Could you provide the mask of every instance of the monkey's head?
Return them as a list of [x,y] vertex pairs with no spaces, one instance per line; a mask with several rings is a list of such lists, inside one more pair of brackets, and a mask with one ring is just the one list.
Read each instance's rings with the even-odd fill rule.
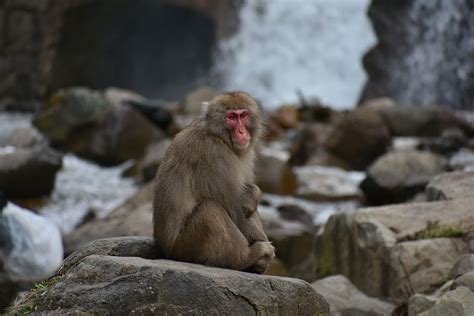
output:
[[223,139],[237,154],[244,152],[252,148],[262,132],[262,120],[257,102],[250,96],[243,92],[232,92],[219,95],[208,103],[204,113],[204,119],[205,123],[212,133]]

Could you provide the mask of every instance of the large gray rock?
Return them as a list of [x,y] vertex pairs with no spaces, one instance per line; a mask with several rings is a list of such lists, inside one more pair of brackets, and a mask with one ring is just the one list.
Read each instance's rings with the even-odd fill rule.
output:
[[121,237],[98,239],[84,245],[70,255],[65,259],[61,268],[58,274],[64,274],[73,267],[77,265],[82,259],[88,256],[93,255],[137,257],[148,259],[156,259],[160,257],[159,252],[154,241],[153,237],[127,236],[123,236]]
[[429,200],[447,200],[474,197],[474,171],[464,172],[459,171],[439,175],[432,180],[426,187],[426,194]]
[[32,123],[46,135],[53,145],[58,146],[64,145],[73,135],[76,130],[93,123],[96,114],[112,105],[97,91],[93,91],[86,88],[72,88],[68,89],[60,90],[51,97],[49,103],[49,107],[37,114]]
[[202,110],[204,102],[208,102],[212,100],[216,96],[220,93],[219,92],[209,87],[204,86],[189,92],[191,93],[187,94],[182,102],[183,111],[187,114],[191,114],[195,115],[199,114]]
[[443,172],[446,162],[444,158],[438,155],[427,152],[409,151],[397,151],[388,153],[376,160],[369,168],[366,179],[361,184],[361,188],[364,192],[369,202],[376,205],[393,203],[406,201],[417,193],[423,190],[430,180],[435,176]]
[[472,56],[474,47],[472,42],[474,11],[471,1],[461,0],[446,1],[440,0],[427,0],[393,1],[373,0],[370,5],[369,14],[379,43],[364,57],[364,65],[369,77],[362,96],[363,100],[375,97],[386,96],[390,97],[401,103],[434,104],[439,104],[457,108],[472,109],[472,92],[474,88],[474,62]]
[[46,146],[47,142],[46,138],[38,132],[39,131],[32,127],[21,127],[15,129],[7,139],[4,145],[6,146],[10,146],[22,148],[31,148],[35,146]]
[[360,108],[345,115],[336,122],[332,131],[325,141],[325,148],[331,153],[337,157],[347,162],[350,167],[359,170],[364,170],[379,156],[385,153],[391,142],[391,137],[390,132],[385,123],[377,112],[371,109]]
[[141,157],[148,145],[164,137],[163,132],[157,128],[141,113],[130,107],[119,104],[115,104],[101,93],[83,88],[71,88],[69,89],[61,90],[52,97],[48,108],[37,114],[33,122],[38,129],[45,134],[54,146],[92,160],[104,165],[115,165],[130,159],[137,159]]
[[295,195],[299,197],[311,200],[320,201],[358,200],[362,196],[359,186],[364,177],[364,174],[360,172],[348,172],[338,168],[314,166],[306,166],[302,167],[294,167],[293,169],[296,179],[296,186]]
[[35,304],[37,313],[93,313],[101,315],[160,314],[194,315],[198,314],[213,315],[233,314],[246,315],[264,314],[279,315],[328,315],[329,305],[309,284],[302,280],[277,277],[263,276],[241,272],[167,260],[151,260],[135,257],[122,257],[102,255],[89,255],[65,272],[64,276],[43,294],[27,304]]
[[151,180],[155,177],[157,170],[167,150],[171,144],[171,140],[167,138],[160,141],[150,144],[147,148],[142,158],[138,160],[136,164],[129,169],[125,171],[125,176],[133,176],[139,182],[147,182]]
[[457,261],[452,270],[452,274],[453,278],[455,278],[462,275],[470,272],[474,272],[474,254],[470,254],[462,256],[458,261]]
[[474,292],[465,287],[459,287],[455,289],[446,293],[440,297],[432,307],[421,313],[416,315],[423,316],[436,316],[440,315],[459,316],[467,316],[474,315]]
[[381,297],[402,298],[411,293],[431,292],[438,288],[440,284],[450,277],[452,268],[458,258],[469,252],[468,245],[461,237],[469,228],[462,225],[470,225],[468,220],[472,217],[472,207],[474,199],[462,199],[450,201],[404,204],[373,208],[362,209],[354,213],[344,213],[333,215],[326,224],[323,231],[316,237],[316,277],[320,278],[328,275],[341,274],[345,275],[361,290],[370,296]]
[[273,243],[277,250],[277,257],[281,263],[285,268],[290,276],[310,281],[314,281],[314,240],[315,228],[311,217],[309,222],[302,223],[300,220],[284,218],[275,208],[268,206],[258,205],[258,211],[262,220],[263,227],[268,237]]
[[24,198],[39,197],[49,195],[54,187],[56,174],[62,165],[62,154],[52,149],[45,146],[37,146],[30,148],[17,148],[10,146],[5,147],[0,147],[0,191],[2,191],[10,198]]
[[315,257],[314,248],[314,232],[309,231],[298,234],[290,234],[276,238],[270,235],[269,237],[276,249],[277,257],[284,266],[288,272],[289,276],[305,280],[309,282],[314,280]]
[[330,315],[336,316],[353,315],[362,315],[379,316],[390,315],[395,305],[373,298],[369,297],[356,288],[347,278],[341,275],[337,275],[335,276],[330,276],[312,283],[312,287],[328,301],[330,305]]
[[324,144],[328,136],[332,134],[333,126],[327,123],[306,122],[301,128],[293,130],[296,131],[291,146],[291,156],[289,162],[292,166],[311,165],[328,166],[332,166],[350,170],[350,164],[341,159],[336,157],[325,149]]
[[474,151],[470,149],[464,148],[453,154],[449,160],[449,165],[450,169],[457,170],[474,171]]
[[460,276],[453,281],[453,288],[463,287],[467,287],[468,288],[473,292],[474,292],[474,271],[471,271]]
[[392,136],[405,136],[428,137],[439,137],[443,135],[449,138],[449,134],[454,130],[468,135],[472,135],[474,129],[465,120],[455,115],[453,111],[434,106],[413,107],[399,106],[393,106],[391,107],[381,107],[376,110],[388,127]]
[[263,146],[258,152],[258,157],[256,163],[256,183],[263,192],[278,194],[287,194],[294,190],[294,181],[290,166],[288,164],[289,156],[286,151]]

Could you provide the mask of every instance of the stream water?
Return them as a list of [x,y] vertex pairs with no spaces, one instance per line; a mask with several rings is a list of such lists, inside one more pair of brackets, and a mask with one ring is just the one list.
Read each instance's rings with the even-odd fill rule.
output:
[[224,78],[223,89],[228,90],[242,90],[247,91],[264,101],[264,106],[274,107],[284,102],[296,102],[298,90],[307,97],[316,97],[325,103],[338,108],[345,108],[354,106],[358,99],[366,79],[361,60],[363,55],[377,41],[366,13],[370,0],[340,0],[336,1],[318,0],[257,0],[245,2],[240,12],[240,29],[234,36],[220,43],[216,69]]
[[[57,224],[63,234],[70,232],[91,212],[97,217],[103,217],[135,193],[137,189],[132,180],[120,176],[126,165],[109,168],[104,168],[70,154],[64,156],[62,169],[57,174],[54,190],[46,205],[41,208],[39,213],[49,218]],[[0,112],[0,141],[7,139],[16,128],[31,126],[31,115],[26,114]],[[0,146],[0,151],[9,152],[14,147]]]

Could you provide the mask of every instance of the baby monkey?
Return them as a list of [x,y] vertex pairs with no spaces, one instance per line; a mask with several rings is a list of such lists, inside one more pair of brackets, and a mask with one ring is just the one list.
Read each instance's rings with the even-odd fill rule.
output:
[[247,94],[242,92],[220,94],[207,104],[200,116],[176,136],[157,172],[154,200],[154,236],[161,252],[166,258],[258,273],[263,273],[275,255],[274,250],[265,233],[257,209],[257,204],[260,197],[260,189],[254,184],[255,180],[254,168],[255,156],[254,148],[262,133],[263,124],[257,102]]

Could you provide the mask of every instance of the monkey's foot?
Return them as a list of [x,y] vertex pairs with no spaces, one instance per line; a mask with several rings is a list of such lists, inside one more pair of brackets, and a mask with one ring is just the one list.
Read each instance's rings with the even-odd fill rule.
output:
[[272,245],[271,242],[256,242],[256,246],[257,244],[262,250],[262,256],[251,266],[246,270],[249,272],[261,274],[265,272],[269,265],[271,260],[276,257],[275,256],[275,249]]

